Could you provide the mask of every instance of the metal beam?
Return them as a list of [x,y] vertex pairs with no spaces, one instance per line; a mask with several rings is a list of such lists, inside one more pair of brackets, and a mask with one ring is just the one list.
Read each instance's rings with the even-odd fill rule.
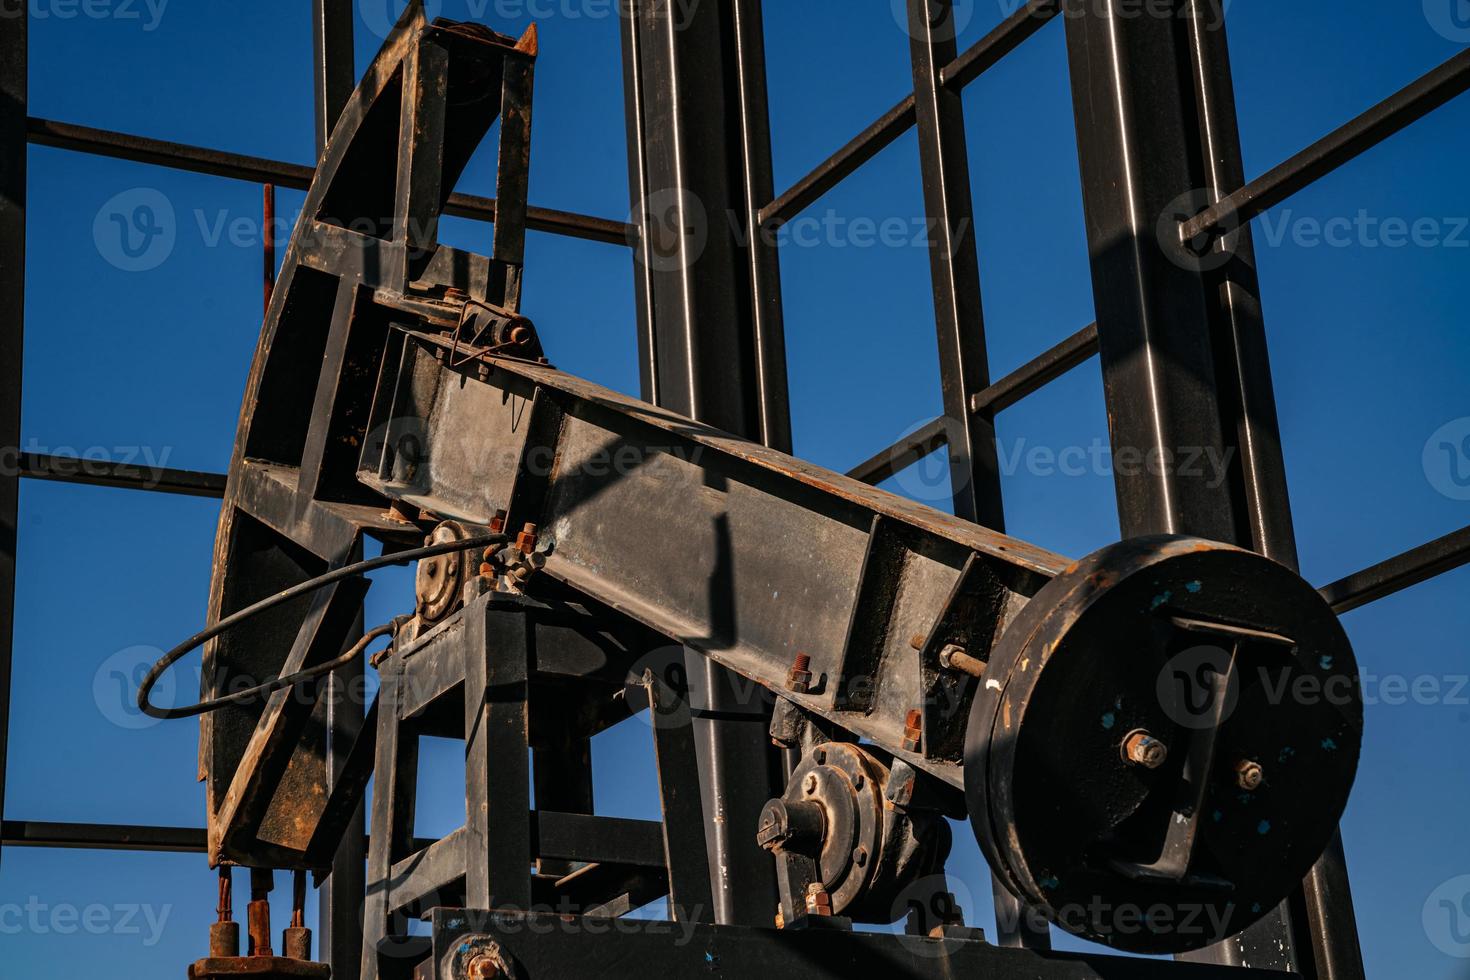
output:
[[18,455],[20,475],[32,479],[222,499],[227,477],[223,474],[159,467],[141,466],[111,461],[28,453]]
[[0,826],[0,837],[6,847],[15,846],[70,849],[193,853],[204,853],[206,849],[206,832],[201,828],[89,824],[8,820]]
[[[20,443],[23,356],[27,173],[26,135],[27,101],[28,12],[24,4],[0,17],[0,449],[13,453]],[[14,466],[0,468],[0,815],[4,810],[13,641],[19,477]]]
[[1209,234],[1214,237],[1261,214],[1349,162],[1470,89],[1470,49],[1467,49],[1379,104],[1250,183],[1243,186],[1181,226],[1181,242]]
[[995,530],[1005,529],[992,415],[971,411],[970,397],[990,385],[963,109],[959,92],[944,88],[940,73],[956,56],[956,31],[951,0],[908,0],[908,26],[925,205],[931,231],[928,242],[944,411],[951,428],[947,441],[955,515]]
[[1470,527],[1466,527],[1431,542],[1352,574],[1323,587],[1320,592],[1340,615],[1419,584],[1431,578],[1470,563]]
[[[314,171],[312,167],[32,117],[25,123],[29,143],[257,183],[269,183],[302,191],[309,187]],[[527,211],[527,229],[609,244],[629,245],[637,230],[623,222],[531,206]],[[494,222],[497,202],[490,198],[458,193],[450,195],[444,214]]]
[[[1090,325],[971,397],[972,411],[997,413],[1014,405],[1096,354],[1098,341],[1096,323]],[[847,472],[847,476],[875,486],[944,445],[948,430],[947,419],[939,418],[925,425]]]
[[[776,260],[755,228],[757,206],[770,192],[770,152],[758,2],[674,6],[672,0],[637,0],[623,26],[632,208],[640,227],[635,269],[639,278],[640,354],[645,399],[721,429],[784,449],[791,445]],[[768,735],[769,707],[764,698],[740,697],[737,678],[716,663],[689,652],[687,656],[716,922],[769,925],[776,894],[773,864],[748,832],[780,781]]]
[[357,76],[355,71],[353,31],[354,5],[350,0],[312,0],[313,70],[317,156],[321,157],[332,129],[355,88]]
[[[810,206],[913,127],[916,122],[914,94],[910,93],[783,194],[760,209],[760,226],[771,228],[791,219]],[[1030,0],[984,37],[946,64],[938,76],[948,91],[959,92],[1036,33],[1060,11],[1060,0]]]
[[[1236,230],[1226,254],[1197,256],[1183,249],[1168,221],[1177,211],[1211,204],[1209,187],[1238,186],[1241,165],[1228,53],[1219,0],[1177,0],[1177,17],[1135,17],[1126,0],[1067,0],[1067,36],[1104,379],[1114,454],[1152,463],[1115,470],[1123,536],[1171,531],[1243,544],[1293,566],[1296,558],[1249,228]],[[1340,847],[1334,842],[1296,897],[1241,935],[1190,958],[1309,971],[1320,977],[1348,978],[1362,976]],[[1185,468],[1186,459],[1213,460],[1212,465]]]

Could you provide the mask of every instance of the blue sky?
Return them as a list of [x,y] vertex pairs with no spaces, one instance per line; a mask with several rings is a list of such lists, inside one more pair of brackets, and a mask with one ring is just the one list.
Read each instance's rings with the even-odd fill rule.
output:
[[[1438,446],[1470,435],[1469,185],[1464,179],[1470,101],[1462,98],[1257,221],[1256,244],[1304,575],[1318,585],[1467,524],[1467,494]],[[259,187],[35,147],[31,151],[23,449],[93,451],[176,467],[218,470],[227,466],[242,388],[260,325]],[[193,777],[197,729],[187,722],[145,727],[119,704],[120,676],[202,623],[217,503],[29,481],[22,488],[8,819],[200,825],[204,798]],[[1470,892],[1470,843],[1463,832],[1470,719],[1469,572],[1463,570],[1346,616],[1370,697],[1362,769],[1343,827],[1369,976],[1465,978],[1470,970],[1433,915],[1445,882],[1456,900]],[[305,163],[313,157],[309,3],[280,0],[185,2],[30,0],[32,115]],[[818,240],[793,234],[781,252],[796,453],[843,470],[940,412],[927,256],[921,247],[869,243],[855,222],[914,221],[922,213],[917,148],[911,132],[806,213]],[[1092,307],[1062,27],[1054,22],[965,93],[989,352],[998,376],[1090,322]],[[1229,15],[1246,171],[1257,175],[1470,44],[1465,0],[1344,0],[1332,7],[1236,0]],[[0,944],[6,980],[107,967],[141,978],[177,970],[204,950],[214,884],[200,857],[11,850],[0,871]],[[531,201],[539,205],[623,219],[628,210],[618,26],[610,0],[443,0],[441,12],[517,34],[535,13],[540,29]],[[908,91],[907,42],[887,1],[771,3],[766,13],[776,185],[784,189]],[[1009,531],[1075,557],[1117,537],[1112,480],[1103,471],[1071,476],[1037,464],[1034,452],[1107,445],[1100,375],[1093,360],[999,418]],[[524,301],[558,367],[636,394],[631,260],[626,248],[531,235]],[[657,815],[647,728],[635,722],[598,739],[598,811],[647,818]],[[156,268],[128,272],[96,227],[110,200],[140,191],[161,195],[173,213],[174,247]],[[460,818],[453,747],[430,753],[421,832],[452,830]],[[968,832],[956,834],[956,888],[981,925],[989,925],[988,878]],[[367,65],[392,0],[359,0],[357,66]],[[968,0],[962,44],[974,41],[1015,6],[1012,0]],[[406,578],[388,574],[374,591],[369,618],[379,622],[408,603]],[[931,460],[892,487],[936,504],[945,496]],[[454,245],[489,251],[489,226],[449,218],[442,236]],[[480,153],[460,189],[492,194],[493,155]],[[1312,232],[1337,219],[1368,229],[1329,241]],[[92,931],[55,912],[93,906]],[[1392,221],[1434,232],[1399,245]],[[282,191],[278,208],[293,217],[302,195]]]

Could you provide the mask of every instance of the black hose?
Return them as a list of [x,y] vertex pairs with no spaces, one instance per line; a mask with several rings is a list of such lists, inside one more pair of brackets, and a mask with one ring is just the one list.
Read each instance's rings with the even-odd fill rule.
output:
[[418,559],[507,543],[509,536],[501,533],[441,543],[361,561],[335,569],[269,597],[230,615],[192,636],[163,655],[151,668],[138,688],[137,705],[148,716],[166,720],[200,715],[230,704],[243,702],[326,674],[345,666],[362,653],[372,640],[397,631],[398,620],[371,630],[344,654],[318,666],[267,682],[250,689],[184,707],[162,708],[152,705],[149,699],[152,689],[163,673],[184,656],[209,640],[259,613],[333,583],[384,567],[406,564]]

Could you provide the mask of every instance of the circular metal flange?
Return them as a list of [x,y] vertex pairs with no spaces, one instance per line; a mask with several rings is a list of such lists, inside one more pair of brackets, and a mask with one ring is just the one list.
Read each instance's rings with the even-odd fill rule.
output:
[[1277,905],[1299,884],[1334,835],[1356,772],[1362,733],[1362,702],[1355,661],[1347,636],[1327,603],[1293,571],[1255,553],[1195,538],[1160,536],[1127,541],[1084,558],[1046,585],[1021,611],[999,640],[970,714],[965,759],[966,793],[975,834],[994,869],[1013,893],[1067,931],[1121,949],[1154,954],[1202,948],[1238,932]]
[[[435,623],[454,610],[462,602],[467,563],[475,558],[456,552],[420,560],[416,569],[415,586],[418,613],[426,623]],[[466,540],[471,536],[465,527],[458,522],[446,521],[435,527],[425,540],[425,546]]]
[[819,803],[824,813],[822,840],[816,866],[821,884],[830,895],[832,914],[840,914],[865,896],[881,867],[886,831],[881,791],[887,769],[862,748],[852,743],[828,742],[817,747],[805,756],[793,773],[784,799],[790,803]]

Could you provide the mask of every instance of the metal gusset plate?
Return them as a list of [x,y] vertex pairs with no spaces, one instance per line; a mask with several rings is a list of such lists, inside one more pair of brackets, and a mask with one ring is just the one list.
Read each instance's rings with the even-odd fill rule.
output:
[[1362,732],[1362,705],[1355,660],[1344,630],[1324,600],[1295,573],[1263,557],[1227,545],[1180,537],[1151,537],[1117,544],[1080,561],[1043,588],[1002,637],[971,710],[965,760],[966,790],[976,837],[1007,888],[1066,930],[1121,949],[1159,953],[1201,948],[1239,931],[1282,901],[1307,872],[1334,834],[1356,772]]

